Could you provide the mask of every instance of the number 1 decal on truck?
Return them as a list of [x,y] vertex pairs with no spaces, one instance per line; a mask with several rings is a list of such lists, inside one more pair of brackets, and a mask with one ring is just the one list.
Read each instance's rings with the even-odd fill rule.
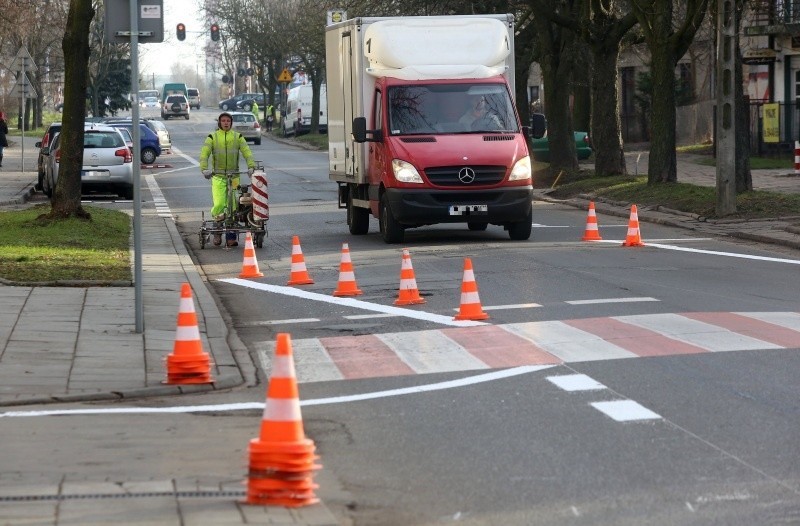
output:
[[370,215],[377,218],[382,236],[387,243],[402,243],[406,229],[437,223],[464,223],[472,230],[485,230],[489,224],[504,226],[512,240],[528,240],[532,225],[532,172],[526,137],[528,130],[520,125],[513,98],[514,88],[513,19],[511,15],[462,15],[455,16],[358,18],[326,27],[326,41],[329,153],[329,177],[339,185],[339,207],[346,209],[350,233],[360,236],[368,232]]

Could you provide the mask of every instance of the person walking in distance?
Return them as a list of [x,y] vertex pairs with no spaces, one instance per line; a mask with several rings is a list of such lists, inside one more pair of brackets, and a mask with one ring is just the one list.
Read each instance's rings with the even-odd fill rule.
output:
[[272,104],[268,104],[266,108],[266,128],[267,132],[272,132],[273,125],[274,119],[274,107]]
[[0,167],[2,167],[3,156],[5,147],[8,147],[7,135],[9,130],[7,125],[5,112],[0,111]]
[[[244,137],[239,133],[231,130],[233,120],[231,114],[224,112],[217,117],[218,129],[208,135],[201,149],[199,162],[202,174],[207,180],[211,180],[212,200],[211,217],[218,222],[225,220],[225,208],[228,199],[226,173],[239,171],[240,154],[245,160],[248,167],[248,174],[252,176],[255,166],[252,153]],[[226,246],[231,247],[238,246],[236,233],[227,233],[226,238]],[[221,245],[221,234],[214,234],[213,243],[217,246]],[[239,177],[232,178],[232,190],[239,187]],[[214,158],[209,165],[209,157]],[[234,201],[234,207],[239,204]]]

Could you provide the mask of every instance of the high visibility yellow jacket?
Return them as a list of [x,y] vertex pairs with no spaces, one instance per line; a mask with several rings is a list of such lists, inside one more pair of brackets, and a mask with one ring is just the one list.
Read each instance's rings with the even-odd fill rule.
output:
[[222,129],[218,129],[207,136],[200,153],[200,170],[206,170],[209,166],[209,156],[213,157],[212,169],[215,173],[239,171],[239,154],[243,156],[249,168],[255,168],[255,163],[251,151],[244,137],[237,132],[230,130],[226,132]]

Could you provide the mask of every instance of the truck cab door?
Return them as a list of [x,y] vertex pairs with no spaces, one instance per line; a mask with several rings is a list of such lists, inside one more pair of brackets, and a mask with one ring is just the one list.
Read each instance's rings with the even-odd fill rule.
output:
[[[371,186],[375,187],[379,185],[386,171],[387,154],[386,145],[384,141],[385,134],[380,132],[379,136],[380,140],[368,143],[368,181]],[[376,90],[374,94],[372,115],[370,119],[371,123],[370,129],[382,131],[384,127],[382,94],[380,90]]]

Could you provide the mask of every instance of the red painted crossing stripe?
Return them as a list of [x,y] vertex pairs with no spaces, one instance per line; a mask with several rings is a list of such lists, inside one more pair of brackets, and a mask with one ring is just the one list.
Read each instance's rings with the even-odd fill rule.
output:
[[471,354],[492,368],[498,368],[528,365],[561,364],[562,360],[543,350],[528,340],[511,333],[498,326],[488,326],[442,329],[441,332],[462,346]]
[[652,356],[663,356],[677,354],[689,354],[710,352],[706,349],[673,339],[658,333],[611,318],[590,318],[586,319],[563,320],[566,324],[593,334],[611,343],[629,351],[641,357]]
[[357,336],[326,337],[319,339],[343,376],[348,379],[366,378],[415,374],[413,370],[395,354],[393,350],[374,335],[361,335]]

